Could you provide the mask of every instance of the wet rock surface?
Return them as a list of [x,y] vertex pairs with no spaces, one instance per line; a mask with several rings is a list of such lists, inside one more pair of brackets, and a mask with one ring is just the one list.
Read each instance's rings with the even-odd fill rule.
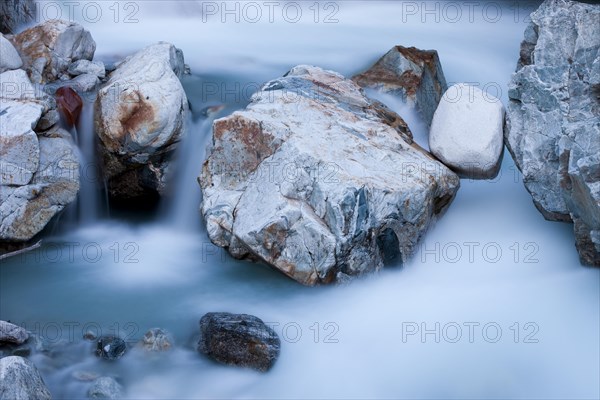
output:
[[95,355],[99,357],[111,361],[117,360],[123,356],[127,350],[127,346],[126,342],[122,339],[118,337],[114,336],[103,336],[97,340]]
[[200,321],[200,329],[201,337],[198,343],[198,351],[216,361],[225,364],[251,368],[261,371],[267,371],[273,366],[280,353],[280,340],[275,332],[260,319],[254,316],[245,314],[235,314],[218,312],[205,314]]

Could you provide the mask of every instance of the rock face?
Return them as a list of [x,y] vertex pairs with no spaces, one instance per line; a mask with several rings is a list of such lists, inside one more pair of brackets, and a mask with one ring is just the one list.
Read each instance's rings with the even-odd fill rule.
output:
[[429,135],[429,146],[432,153],[446,165],[463,177],[474,179],[491,179],[497,176],[500,169],[503,150],[504,107],[499,99],[489,95],[478,88],[464,84],[457,84],[449,88],[443,97],[435,113]]
[[52,397],[37,369],[29,360],[18,356],[11,356],[0,359],[0,400],[50,400]]
[[183,74],[184,65],[182,52],[169,43],[158,43],[144,49],[121,63],[115,71],[111,73],[109,81],[100,89],[95,105],[95,119],[96,131],[101,141],[105,173],[108,183],[109,194],[113,199],[126,200],[143,197],[151,197],[164,192],[166,180],[165,173],[170,162],[172,154],[183,134],[188,112],[188,102],[179,78]]
[[21,25],[30,22],[35,18],[36,12],[36,4],[34,0],[2,0],[0,3],[0,33],[10,34],[15,33],[17,28]]
[[29,339],[29,335],[26,330],[18,326],[8,322],[0,320],[0,344],[3,343],[22,344]]
[[23,64],[21,59],[17,51],[11,43],[0,33],[0,74],[8,70],[12,70],[20,68]]
[[251,103],[245,110],[215,121],[213,127],[213,145],[200,177],[203,194],[202,211],[210,238],[216,245],[226,248],[234,257],[264,261],[301,283],[308,285],[326,283],[378,270],[385,265],[407,260],[432,221],[452,200],[459,186],[459,178],[412,141],[412,135],[400,117],[376,102],[368,100],[355,83],[334,72],[308,66],[297,66],[281,78],[269,82],[251,98]]
[[397,95],[410,105],[415,106],[420,112],[425,122],[430,125],[437,106],[447,88],[447,84],[443,72],[437,51],[433,50],[420,50],[413,47],[408,48],[401,46],[396,46],[387,53],[368,70],[352,78],[357,84],[364,88],[371,88],[386,93]]
[[113,336],[105,336],[100,338],[97,342],[96,355],[106,360],[112,361],[121,358],[125,353],[127,349],[127,344],[123,339]]
[[122,396],[122,388],[113,378],[107,377],[100,377],[94,381],[87,394],[89,399],[120,399]]
[[77,150],[68,132],[52,125],[52,121],[45,121],[42,125],[43,131],[38,128],[43,115],[47,116],[52,113],[55,104],[38,89],[32,86],[24,70],[15,70],[0,74],[0,169],[0,241],[20,242],[29,240],[43,229],[53,216],[74,200],[79,189],[79,162]]
[[216,313],[208,313],[201,318],[200,323],[201,337],[198,344],[198,351],[220,363],[252,368],[261,371],[267,371],[273,366],[280,352],[280,340],[277,335],[272,329],[265,325],[263,321],[255,316],[244,314]]
[[50,20],[20,33],[14,37],[13,42],[20,54],[31,80],[35,83],[45,83],[55,81],[67,72],[68,66],[79,59],[92,60],[96,49],[96,45],[89,32],[77,23],[58,20]]
[[518,69],[510,82],[505,142],[524,177],[525,186],[532,196],[536,206],[548,220],[574,221],[576,244],[582,264],[600,266],[600,30],[600,5],[585,4],[566,0],[547,0],[531,16],[532,21],[525,33],[525,39],[522,45]]

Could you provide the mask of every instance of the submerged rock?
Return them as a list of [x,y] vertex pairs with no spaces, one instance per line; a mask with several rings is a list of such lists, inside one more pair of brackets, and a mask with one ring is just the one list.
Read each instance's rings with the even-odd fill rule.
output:
[[20,68],[23,64],[21,59],[17,51],[11,43],[0,33],[0,74],[8,70],[14,70]]
[[427,125],[430,125],[437,106],[444,93],[447,89],[447,85],[437,51],[433,50],[421,50],[414,47],[407,48],[402,46],[395,46],[379,60],[368,70],[351,78],[362,88],[369,88],[399,96],[403,101],[418,109]]
[[504,145],[503,140],[504,114],[504,107],[499,99],[489,95],[478,88],[464,84],[457,84],[450,87],[443,97],[435,113],[429,135],[429,146],[432,153],[446,165],[463,177],[474,179],[491,179],[497,176],[500,169]]
[[94,381],[87,394],[88,398],[93,399],[120,399],[122,396],[122,386],[118,383],[112,378],[108,377],[100,377]]
[[96,131],[100,139],[109,194],[113,199],[124,200],[156,196],[164,192],[166,184],[166,172],[174,151],[183,134],[188,111],[188,101],[179,79],[184,69],[183,56],[180,50],[167,43],[158,43],[142,50],[124,61],[111,75],[107,84],[100,89],[95,105],[95,119]]
[[36,367],[27,359],[17,356],[11,356],[0,359],[0,400],[50,400],[52,397]]
[[525,33],[517,71],[512,77],[509,89],[505,142],[524,178],[525,186],[532,196],[534,203],[546,219],[558,221],[573,221],[578,252],[583,264],[600,266],[600,26],[600,5],[586,4],[568,0],[546,0],[531,16],[531,23]]
[[97,342],[96,353],[95,351],[96,356],[100,357],[106,360],[116,360],[122,357],[125,353],[127,349],[127,345],[125,341],[119,337],[113,336],[104,336],[99,338]]
[[331,283],[347,275],[356,276],[407,260],[431,223],[451,202],[459,186],[458,177],[412,141],[412,135],[400,117],[379,103],[367,99],[356,84],[336,73],[309,66],[297,66],[281,78],[269,82],[252,97],[250,105],[245,109],[213,123],[213,145],[200,177],[203,194],[202,210],[211,242],[227,249],[235,257],[264,261],[303,284]]
[[34,83],[45,83],[57,80],[64,74],[72,63],[78,60],[92,60],[96,49],[96,45],[89,32],[77,23],[59,20],[50,20],[24,31],[15,36],[12,41],[19,52],[30,77]]
[[3,343],[22,344],[29,339],[29,333],[25,329],[13,324],[12,323],[0,320],[0,344]]
[[200,321],[200,329],[201,337],[198,343],[198,351],[216,361],[225,364],[251,368],[261,371],[267,371],[273,366],[280,353],[280,340],[275,332],[260,319],[254,316],[245,314],[220,313],[207,313]]
[[169,351],[173,346],[173,338],[169,332],[160,328],[153,328],[146,332],[141,342],[142,347],[147,351],[154,352]]
[[33,21],[36,15],[36,4],[35,0],[2,0],[0,3],[0,32],[6,34],[15,33],[18,27],[23,24]]

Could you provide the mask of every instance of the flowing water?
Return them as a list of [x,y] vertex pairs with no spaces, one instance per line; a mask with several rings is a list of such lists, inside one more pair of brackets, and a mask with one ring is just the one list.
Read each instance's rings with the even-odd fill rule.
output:
[[[466,4],[453,2],[463,14],[458,20],[446,3],[382,2],[361,6],[356,2],[317,3],[318,23],[310,3],[301,3],[304,17],[295,24],[275,13],[273,24],[266,17],[254,24],[243,16],[239,21],[198,2],[149,2],[117,3],[121,11],[118,20],[106,3],[103,19],[95,23],[78,18],[96,38],[98,59],[116,59],[158,40],[170,41],[182,49],[193,74],[183,82],[196,115],[178,156],[177,176],[163,214],[148,222],[129,222],[123,218],[92,218],[78,228],[47,239],[42,249],[3,261],[0,270],[0,318],[22,324],[55,345],[53,353],[33,356],[55,398],[83,398],[90,383],[78,381],[73,375],[83,372],[114,376],[125,386],[127,398],[340,398],[409,398],[413,399],[488,398],[599,398],[600,271],[580,266],[570,224],[546,222],[534,206],[507,151],[500,176],[492,181],[462,181],[458,196],[444,217],[430,230],[413,260],[400,269],[391,269],[343,287],[304,288],[264,265],[236,261],[209,242],[198,211],[201,190],[196,182],[210,137],[210,120],[197,115],[202,108],[222,104],[226,106],[217,117],[243,107],[258,84],[282,74],[295,64],[308,63],[339,71],[346,76],[359,72],[396,44],[438,49],[448,82],[474,82],[506,102],[507,83],[514,68],[530,5],[515,8],[503,3],[499,20],[491,4],[482,2],[470,12]],[[199,317],[209,310],[251,313],[271,324],[282,339],[282,353],[274,368],[267,374],[217,365],[194,352]],[[116,363],[104,363],[91,356],[91,344],[80,339],[85,331],[120,334],[134,344],[148,328],[158,326],[172,331],[177,349],[166,354],[148,356],[135,348]],[[394,99],[383,95],[381,99],[405,117],[419,142],[425,146],[427,133],[422,121]],[[320,23],[334,10],[337,23]],[[122,23],[133,9],[136,23]],[[92,118],[84,112],[84,126]]]

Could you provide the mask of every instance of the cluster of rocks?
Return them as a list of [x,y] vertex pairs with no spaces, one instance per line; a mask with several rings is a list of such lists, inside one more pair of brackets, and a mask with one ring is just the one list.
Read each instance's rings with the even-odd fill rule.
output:
[[600,266],[600,5],[561,0],[547,0],[533,13],[523,41],[517,71],[510,81],[505,142],[516,164],[523,174],[525,186],[532,196],[534,203],[546,219],[553,221],[573,221],[576,244],[582,264]]
[[0,145],[0,242],[27,242],[40,232],[52,218],[74,200],[79,189],[79,161],[78,152],[69,132],[61,128],[55,99],[42,90],[40,86],[32,83],[26,71],[31,71],[29,60],[23,57],[22,48],[16,43],[22,43],[20,35],[7,38],[0,34],[0,52],[2,56],[0,64]]
[[[77,23],[58,20],[51,20],[14,34],[0,35],[0,156],[0,252],[17,250],[43,230],[50,220],[77,198],[81,158],[70,133],[63,128],[76,125],[84,104],[95,102],[95,123],[101,166],[110,196],[115,200],[138,200],[158,197],[164,192],[174,150],[184,134],[188,111],[188,102],[180,80],[186,69],[182,52],[169,43],[159,43],[148,47],[112,67],[109,74],[103,62],[94,59],[96,45],[90,33]],[[3,32],[14,32],[15,24]]]
[[[277,334],[260,319],[252,315],[221,312],[212,312],[204,315],[200,320],[200,332],[196,350],[201,354],[214,361],[222,364],[254,369],[258,371],[265,372],[272,368],[280,354],[281,342]],[[0,320],[0,400],[51,399],[51,395],[42,377],[34,364],[26,358],[32,354],[16,355],[15,346],[23,345],[35,337],[30,332],[12,323]],[[100,376],[92,372],[78,371],[72,375],[77,381],[91,382],[86,395],[91,399],[121,399],[125,390],[115,377]],[[96,337],[88,332],[83,338],[95,344],[94,354],[99,358],[111,362],[115,362],[123,357],[128,350],[128,343],[118,336],[108,336]],[[147,331],[136,347],[147,353],[162,353],[174,349],[174,340],[169,332],[160,328],[153,328]]]

